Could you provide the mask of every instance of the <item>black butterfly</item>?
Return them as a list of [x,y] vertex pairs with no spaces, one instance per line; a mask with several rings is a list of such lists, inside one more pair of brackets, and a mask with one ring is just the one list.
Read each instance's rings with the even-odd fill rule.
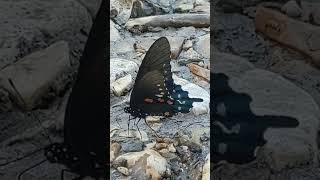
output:
[[[132,114],[133,119],[139,118],[138,123],[141,118],[145,119],[148,116],[158,116],[171,117],[179,112],[184,113],[188,113],[193,106],[193,102],[202,102],[202,98],[191,98],[188,96],[188,92],[183,90],[180,85],[175,84],[172,78],[172,75],[170,62],[171,58],[170,57],[171,53],[170,49],[170,45],[166,37],[161,37],[153,43],[147,52],[143,60],[139,69],[131,95],[130,102],[130,106],[124,108],[124,112]],[[129,116],[128,124],[131,119]]]
[[[107,63],[108,31],[107,10],[109,1],[103,0],[100,7],[93,24],[82,56],[80,60],[80,65],[78,73],[77,80],[72,88],[72,92],[69,98],[65,114],[64,125],[64,143],[53,143],[44,148],[44,154],[49,162],[54,163],[58,163],[66,165],[70,171],[80,175],[77,179],[81,179],[87,176],[90,176],[97,179],[101,177],[107,179],[107,172],[109,168],[107,168],[107,131],[107,103],[105,99],[108,90],[107,85]],[[25,171],[19,175],[19,180],[22,175]],[[63,179],[63,173],[62,171],[61,179]]]

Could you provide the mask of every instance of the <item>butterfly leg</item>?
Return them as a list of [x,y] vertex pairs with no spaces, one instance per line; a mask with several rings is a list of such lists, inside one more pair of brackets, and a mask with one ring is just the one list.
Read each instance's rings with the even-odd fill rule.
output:
[[28,171],[40,165],[46,161],[48,161],[46,159],[28,168],[21,172],[18,176],[18,180],[21,180],[22,175]]
[[128,127],[128,138],[129,136],[129,130],[130,122],[131,118],[129,114],[129,118],[127,126],[128,125],[127,129]]
[[139,123],[141,119],[140,117],[135,123],[134,121],[134,124],[136,127],[140,135],[141,140],[142,139],[142,135],[138,126]]
[[156,136],[158,139],[159,137],[153,128],[151,128],[151,127],[147,122],[145,117],[144,120],[146,124],[153,132]]

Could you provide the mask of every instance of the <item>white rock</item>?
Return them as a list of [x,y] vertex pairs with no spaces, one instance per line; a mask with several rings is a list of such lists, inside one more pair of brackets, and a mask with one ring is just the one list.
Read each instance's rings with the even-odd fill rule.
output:
[[124,175],[128,176],[129,175],[129,171],[128,168],[124,167],[118,167],[117,170]]
[[115,24],[111,19],[110,21],[110,40],[111,42],[118,41],[120,39],[121,39],[118,29],[116,29]]
[[166,159],[162,157],[159,153],[151,149],[149,149],[139,152],[132,152],[128,153],[118,156],[115,160],[115,162],[120,162],[124,160],[126,160],[127,164],[126,168],[130,169],[134,167],[138,162],[146,162],[143,167],[138,167],[141,168],[145,168],[144,170],[147,175],[153,177],[161,177],[166,171],[168,164]]
[[256,68],[246,60],[240,57],[230,55],[216,52],[214,59],[215,73],[225,73],[229,77],[228,84],[235,92],[249,94],[252,99],[250,106],[254,114],[259,116],[266,115],[278,115],[291,117],[297,119],[300,124],[294,128],[269,128],[264,132],[264,136],[266,143],[259,151],[257,159],[260,159],[273,169],[279,171],[286,168],[290,168],[299,167],[304,164],[317,164],[317,159],[318,149],[316,140],[319,124],[319,116],[320,110],[317,104],[311,96],[295,85],[277,74]]
[[203,167],[202,174],[202,180],[210,180],[210,152],[206,157],[206,161]]
[[210,34],[206,34],[206,35],[201,36],[197,39],[200,39],[196,42],[195,46],[195,50],[199,53],[204,57],[208,59],[210,58]]
[[183,50],[187,50],[192,47],[193,44],[191,40],[186,40],[183,46]]
[[175,4],[175,6],[174,10],[177,12],[187,12],[193,9],[194,5],[193,6],[194,1],[192,0],[177,0]]
[[133,82],[131,74],[129,74],[124,77],[120,78],[111,84],[112,89],[113,93],[117,96],[121,96],[125,93],[124,92],[129,90],[133,86]]
[[120,78],[126,76],[124,75],[130,74],[132,75],[136,73],[134,72],[137,72],[139,68],[137,64],[131,61],[125,59],[117,58],[114,58],[110,59],[110,82],[111,84],[116,80]]
[[195,115],[206,114],[204,113],[209,113],[210,109],[209,104],[210,100],[210,96],[208,92],[199,86],[195,84],[188,82],[188,81],[178,77],[175,75],[173,75],[173,79],[176,84],[181,85],[183,90],[188,91],[189,94],[187,95],[191,98],[200,98],[204,100],[201,102],[194,102],[193,105],[192,111]]
[[171,144],[168,146],[168,150],[171,152],[175,153],[176,151],[176,150],[173,144]]
[[147,116],[146,119],[147,122],[151,122],[152,123],[156,122],[160,122],[161,116]]

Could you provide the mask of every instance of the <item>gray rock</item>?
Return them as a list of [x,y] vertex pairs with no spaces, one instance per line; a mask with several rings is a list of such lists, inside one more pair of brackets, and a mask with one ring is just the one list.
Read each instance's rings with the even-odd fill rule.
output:
[[103,0],[92,0],[88,1],[84,0],[76,0],[80,3],[85,7],[86,7],[89,12],[93,18],[94,16],[95,18],[96,13],[97,13],[99,8],[102,1]]
[[258,154],[259,161],[267,162],[271,168],[278,171],[288,167],[297,167],[304,164],[312,163],[316,163],[318,149],[317,147],[316,138],[319,125],[319,108],[311,96],[304,91],[285,79],[273,73],[266,71],[254,68],[253,65],[240,58],[221,53],[216,53],[213,59],[216,73],[225,73],[230,77],[229,84],[236,92],[249,94],[252,98],[251,107],[253,112],[257,115],[281,115],[295,118],[299,121],[299,125],[295,128],[281,128],[283,129],[271,128],[267,129],[264,135],[267,142],[263,147]]
[[134,73],[138,71],[138,65],[135,63],[131,61],[124,59],[117,58],[113,58],[111,59],[110,60],[110,67],[112,67],[112,69],[110,69],[110,82],[111,84],[114,82],[118,79],[125,76],[125,75],[129,74],[133,75]]
[[131,18],[135,18],[147,16],[162,14],[164,14],[164,11],[162,7],[158,6],[157,5],[144,0],[143,1],[139,0],[138,0],[133,3],[133,6],[131,14]]
[[111,20],[110,21],[110,41],[112,42],[119,41],[117,40],[121,39],[118,29],[115,27],[115,23]]
[[[67,82],[69,81],[68,74],[70,71],[69,48],[67,42],[63,41],[59,41],[45,49],[31,54],[23,58],[18,62],[1,70],[0,73],[0,86],[10,93],[11,97],[14,99],[15,103],[25,109],[30,110],[40,104],[43,99],[53,95],[50,93],[57,94],[64,89]],[[8,80],[12,80],[12,85]]]
[[284,12],[289,16],[292,17],[300,17],[302,15],[302,11],[301,7],[297,4],[296,0],[291,0],[289,1],[280,9]]
[[210,34],[207,34],[198,38],[199,40],[196,42],[195,46],[195,50],[199,53],[204,57],[208,59],[210,58]]
[[42,49],[59,40],[64,40],[68,42],[72,52],[76,52],[81,51],[87,37],[83,35],[83,32],[88,33],[92,22],[89,14],[83,6],[76,1],[72,0],[43,1],[33,0],[22,0],[20,1],[0,1],[0,20],[1,24],[0,29],[0,69],[4,68],[4,67],[13,63],[29,53]]
[[110,3],[110,13],[113,18],[117,24],[122,25],[126,23],[130,17],[133,5],[133,1],[135,0],[111,0]]

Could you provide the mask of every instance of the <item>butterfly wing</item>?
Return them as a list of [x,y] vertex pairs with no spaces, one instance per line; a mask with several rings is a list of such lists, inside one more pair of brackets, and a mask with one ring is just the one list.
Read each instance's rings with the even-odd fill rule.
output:
[[134,109],[139,109],[146,115],[158,115],[171,116],[176,113],[179,112],[185,113],[189,112],[193,102],[201,102],[203,99],[195,98],[190,98],[187,91],[182,90],[181,86],[174,83],[172,76],[170,61],[171,60],[170,56],[171,52],[170,49],[170,45],[166,37],[162,37],[155,41],[155,42],[149,49],[139,69],[135,83],[131,95],[130,106]]

